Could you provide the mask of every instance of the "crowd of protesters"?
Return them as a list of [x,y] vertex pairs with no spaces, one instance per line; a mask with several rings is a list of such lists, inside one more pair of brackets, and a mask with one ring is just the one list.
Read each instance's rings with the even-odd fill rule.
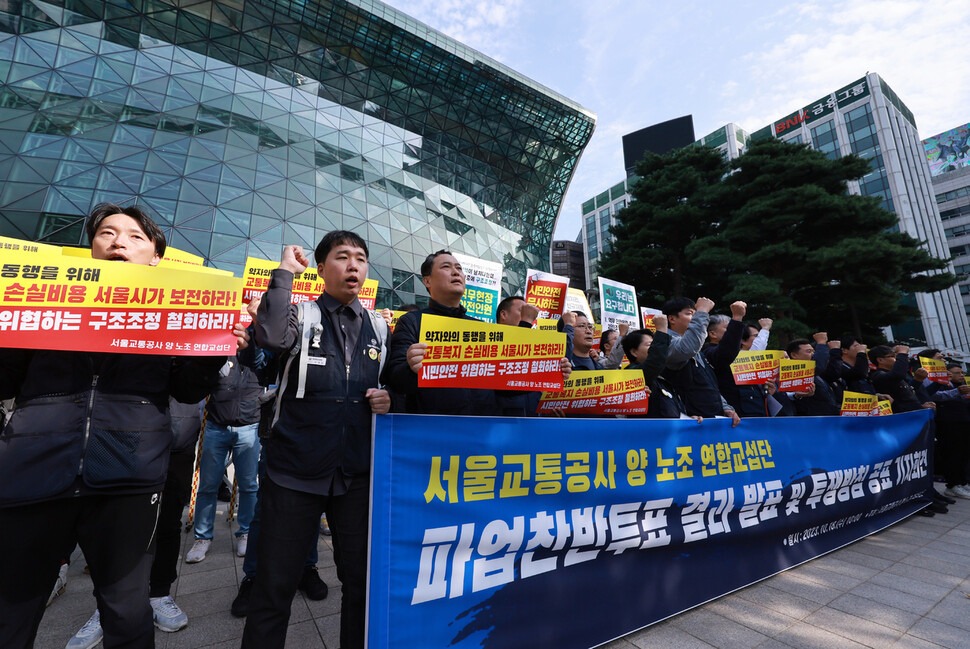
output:
[[[300,246],[286,246],[264,296],[250,304],[253,326],[236,329],[237,356],[199,358],[34,350],[0,350],[0,399],[17,399],[0,441],[0,526],[18,533],[0,536],[0,647],[30,648],[46,607],[63,583],[65,561],[79,544],[90,569],[98,610],[67,644],[70,649],[155,646],[152,626],[176,632],[189,622],[168,591],[175,578],[180,521],[186,504],[204,400],[208,423],[201,444],[193,545],[185,561],[204,561],[211,542],[217,489],[231,454],[240,495],[236,553],[245,557],[244,577],[231,612],[246,619],[242,647],[283,648],[293,599],[298,589],[314,600],[328,596],[314,565],[322,515],[326,514],[341,586],[340,643],[346,649],[363,646],[372,415],[395,411],[421,414],[535,416],[540,393],[465,387],[422,388],[417,381],[428,345],[418,340],[424,314],[470,320],[461,304],[466,277],[459,261],[445,249],[429,255],[419,270],[430,299],[426,308],[409,307],[389,335],[390,316],[363,308],[358,298],[369,268],[366,241],[350,231],[328,232],[313,253],[326,290],[314,301],[291,305],[292,280],[312,263]],[[946,494],[934,493],[927,515],[946,512],[946,504],[970,496],[966,471],[970,453],[966,432],[970,389],[959,364],[948,364],[951,386],[931,382],[903,345],[868,347],[854,336],[831,341],[825,332],[790,342],[784,351],[791,360],[815,360],[815,381],[801,392],[779,392],[774,384],[736,385],[730,366],[742,350],[765,350],[772,320],[747,323],[745,302],[733,302],[725,315],[712,314],[715,302],[702,298],[668,300],[650,329],[605,331],[595,352],[594,324],[584,312],[565,312],[557,325],[566,338],[566,353],[558,365],[565,380],[574,372],[621,368],[642,373],[650,400],[646,417],[691,419],[729,418],[735,427],[746,417],[838,416],[844,391],[863,392],[892,402],[893,412],[934,408]],[[164,235],[141,210],[102,204],[87,221],[93,258],[156,265],[165,252]],[[496,323],[531,329],[540,311],[517,295],[498,304]],[[942,359],[939,350],[923,350],[921,356]]]

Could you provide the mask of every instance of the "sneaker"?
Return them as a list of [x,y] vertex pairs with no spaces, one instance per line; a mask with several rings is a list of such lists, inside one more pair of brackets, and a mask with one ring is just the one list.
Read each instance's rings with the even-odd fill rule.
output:
[[246,555],[248,543],[248,533],[242,534],[237,537],[236,552],[237,556],[241,557],[245,557]]
[[174,601],[170,595],[163,597],[150,598],[150,602],[153,612],[153,619],[156,627],[162,631],[167,632],[175,632],[185,628],[188,624],[188,620],[187,616]]
[[324,536],[331,536],[331,531],[329,527],[326,515],[322,515],[320,521],[320,534]]
[[211,544],[211,539],[196,539],[192,547],[188,552],[185,559],[186,563],[198,563],[205,559],[206,555]]
[[952,499],[960,499],[970,497],[970,494],[967,496],[962,495],[957,489],[959,487],[948,487],[944,490],[943,494],[948,497]]
[[65,649],[89,649],[101,642],[103,635],[103,631],[100,622],[100,615],[97,609],[90,618],[72,638],[67,643]]
[[298,587],[308,599],[316,601],[322,600],[326,598],[328,594],[328,586],[319,576],[316,565],[306,566]]
[[243,618],[247,616],[249,610],[251,593],[254,583],[252,578],[246,577],[240,585],[238,593],[231,606],[231,613],[234,617]]
[[932,491],[931,497],[934,501],[942,503],[947,505],[956,503],[956,499],[945,494],[949,489],[945,489],[943,494],[942,494],[934,488]]
[[65,563],[60,567],[57,579],[46,605],[50,606],[54,599],[65,592],[67,580],[67,573],[69,568],[69,564]]
[[952,489],[960,498],[970,499],[970,486],[966,485],[955,485]]

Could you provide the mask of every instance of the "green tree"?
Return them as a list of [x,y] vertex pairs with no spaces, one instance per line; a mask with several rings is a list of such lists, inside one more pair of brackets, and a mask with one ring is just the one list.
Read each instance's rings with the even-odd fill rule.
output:
[[636,286],[642,304],[658,304],[671,295],[694,294],[705,283],[687,252],[687,246],[697,239],[713,234],[714,224],[725,216],[720,208],[713,200],[722,177],[728,172],[728,164],[720,153],[708,147],[690,146],[660,156],[650,153],[637,165],[636,172],[639,178],[632,188],[633,201],[616,215],[616,223],[611,232],[616,237],[612,247],[601,255],[599,265],[600,275]]
[[883,326],[899,323],[917,313],[902,302],[907,292],[935,292],[953,285],[958,279],[945,270],[948,261],[931,256],[918,240],[898,230],[897,216],[882,207],[881,199],[848,194],[846,182],[863,177],[870,169],[869,161],[854,155],[833,159],[804,145],[790,144],[771,138],[752,143],[744,154],[730,163],[732,171],[717,187],[717,203],[726,215],[711,231],[686,246],[685,252],[702,272],[728,278],[731,288],[724,296],[725,300],[745,299],[753,316],[769,315],[777,320],[773,330],[783,341],[825,328],[833,334],[849,331],[871,338]]

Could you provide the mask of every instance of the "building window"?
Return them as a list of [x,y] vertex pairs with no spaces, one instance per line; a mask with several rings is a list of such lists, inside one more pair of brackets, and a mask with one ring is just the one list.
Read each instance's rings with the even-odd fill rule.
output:
[[830,158],[838,158],[840,154],[837,136],[834,126],[834,120],[828,120],[820,125],[811,129],[814,149],[826,154]]

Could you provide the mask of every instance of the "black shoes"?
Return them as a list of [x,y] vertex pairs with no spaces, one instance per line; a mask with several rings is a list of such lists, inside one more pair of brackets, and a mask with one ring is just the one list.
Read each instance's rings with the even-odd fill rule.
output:
[[305,570],[298,587],[308,599],[316,601],[322,600],[326,598],[328,594],[328,586],[319,576],[316,566],[306,566]]
[[239,591],[231,606],[231,613],[234,617],[243,618],[247,616],[249,611],[251,593],[254,583],[252,578],[247,577],[240,583]]
[[936,502],[947,504],[955,504],[956,500],[945,495],[933,489],[932,499]]

